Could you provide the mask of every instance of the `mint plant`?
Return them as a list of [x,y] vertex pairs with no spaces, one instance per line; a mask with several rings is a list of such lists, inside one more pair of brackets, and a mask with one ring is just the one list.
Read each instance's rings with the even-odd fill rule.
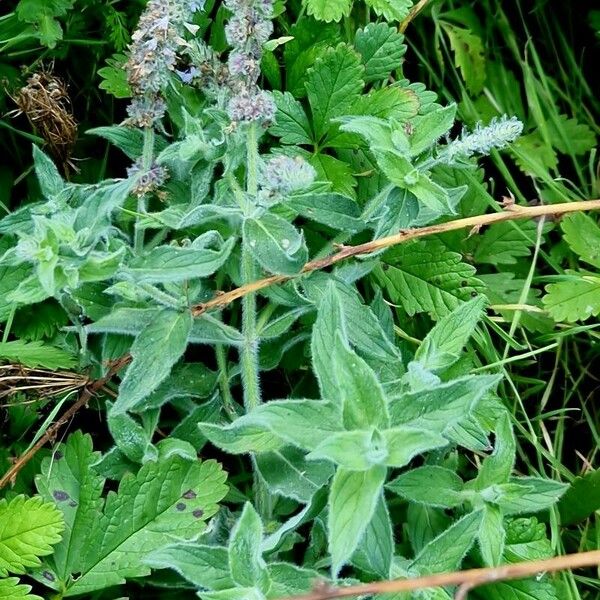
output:
[[[507,370],[509,348],[537,355],[514,337],[520,316],[506,323],[494,316],[538,303],[521,260],[539,252],[541,238],[551,227],[541,221],[518,228],[507,220],[461,234],[444,225],[450,220],[481,215],[491,206],[499,211],[477,158],[513,150],[525,126],[517,117],[501,114],[458,128],[459,103],[442,101],[422,83],[409,82],[403,70],[407,48],[402,30],[412,17],[412,1],[320,2],[149,0],[122,61],[122,97],[129,98],[123,123],[91,128],[87,133],[120,153],[119,172],[92,182],[65,179],[44,150],[32,148],[38,197],[0,219],[0,318],[5,325],[0,358],[33,368],[81,370],[80,387],[100,414],[98,440],[76,430],[41,460],[34,488],[66,530],[60,539],[50,535],[28,564],[13,563],[12,574],[27,566],[36,585],[60,597],[119,594],[140,584],[210,599],[268,599],[308,592],[318,579],[332,585],[416,577],[468,567],[491,567],[553,554],[560,548],[549,540],[544,516],[555,528],[558,502],[569,486],[561,468],[546,476],[544,462],[523,472],[527,459],[514,434],[526,428],[509,406],[516,385]],[[542,303],[557,322],[595,316],[594,274],[583,267],[575,266],[549,281]],[[597,268],[597,226],[592,217],[576,214],[560,223],[568,247],[587,264]],[[443,21],[468,88],[478,95],[483,85],[477,61],[461,43],[475,44],[470,33]],[[538,580],[490,586],[492,597],[558,598],[560,587],[546,575]],[[526,314],[522,321],[531,332],[551,326],[547,317]],[[451,589],[427,589],[410,597],[450,599]],[[49,397],[50,423],[69,396]],[[391,235],[406,236],[394,248],[380,240]],[[411,241],[411,232],[426,225],[428,235]],[[29,592],[11,579],[14,594]],[[496,353],[496,338],[508,349]],[[514,271],[488,272],[509,265]]]

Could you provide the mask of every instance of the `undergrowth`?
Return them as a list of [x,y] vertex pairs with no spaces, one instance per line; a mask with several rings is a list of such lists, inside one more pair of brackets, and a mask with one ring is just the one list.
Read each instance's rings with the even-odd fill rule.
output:
[[[0,250],[0,488],[0,598],[202,598],[206,600],[265,600],[362,582],[409,578],[475,567],[492,567],[599,549],[598,409],[596,403],[600,301],[600,230],[596,213],[584,206],[566,217],[564,204],[599,198],[597,144],[599,104],[590,77],[598,41],[598,14],[544,2],[367,0],[151,0],[147,3],[20,0],[0,20],[0,70],[3,79]],[[598,597],[597,569],[495,583],[470,591],[472,599],[589,600]],[[394,594],[398,598],[449,599],[456,591],[449,587]],[[487,215],[507,211],[515,217],[483,227]],[[443,225],[464,217],[476,217],[469,230]],[[546,205],[534,220],[525,208]],[[432,225],[428,235],[416,238],[414,230]]]

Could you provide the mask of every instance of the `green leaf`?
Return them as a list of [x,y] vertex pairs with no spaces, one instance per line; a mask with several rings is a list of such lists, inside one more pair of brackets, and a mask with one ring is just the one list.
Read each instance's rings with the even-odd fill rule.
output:
[[318,490],[324,487],[333,473],[332,465],[328,462],[324,461],[307,460],[302,451],[293,447],[286,447],[275,451],[259,453],[254,457],[257,470],[271,492],[293,499],[306,505]]
[[312,194],[295,195],[286,203],[288,207],[304,217],[338,230],[355,233],[363,230],[365,226],[360,217],[360,209],[355,202],[343,195],[334,193],[310,193]]
[[489,486],[508,482],[513,470],[516,456],[516,442],[509,415],[505,412],[498,420],[495,427],[495,436],[496,436],[493,453],[484,459],[482,463],[477,476],[473,483],[475,490],[482,490]]
[[222,344],[232,346],[239,346],[244,342],[244,338],[238,330],[224,323],[210,314],[205,314],[194,318],[189,336],[189,343],[196,344]]
[[363,537],[357,549],[352,557],[352,563],[359,568],[385,579],[389,578],[394,549],[393,528],[383,493],[381,493],[374,514],[367,527]]
[[46,199],[51,199],[65,188],[65,183],[53,161],[35,145],[33,147],[33,156],[35,172],[43,195]]
[[559,507],[562,525],[571,525],[582,521],[586,519],[596,511],[600,510],[600,468],[589,472],[582,476],[575,479],[561,499],[559,503]]
[[410,568],[423,575],[446,572],[451,572],[459,568],[464,557],[475,541],[482,519],[482,511],[469,513],[454,523],[437,537],[429,542],[412,562]]
[[42,600],[39,596],[30,594],[31,589],[31,585],[20,584],[18,578],[5,578],[0,580],[0,600]]
[[413,0],[366,0],[366,3],[371,6],[377,15],[382,15],[387,21],[401,21],[408,15],[409,11],[413,4]]
[[61,513],[52,503],[45,502],[39,497],[27,498],[19,494],[11,500],[0,499],[0,577],[5,577],[10,573],[23,574],[27,568],[36,567],[42,564],[39,557],[51,554],[53,550],[52,546],[60,541],[64,525]]
[[410,244],[403,244],[384,255],[384,260],[390,264],[380,269],[375,269],[374,273],[377,279],[386,289],[392,302],[401,305],[410,316],[422,312],[430,312],[438,318],[447,314],[459,306],[461,302],[477,292],[481,283],[474,277],[475,269],[469,264],[462,262],[460,254],[448,250],[441,242],[429,240]]
[[517,225],[511,222],[494,224],[487,229],[479,239],[474,255],[474,262],[495,265],[515,264],[518,258],[529,256],[531,252],[531,248],[535,245],[537,224],[532,221]]
[[332,563],[332,574],[335,578],[343,566],[348,562],[358,546],[374,514],[379,500],[387,469],[381,466],[376,466],[366,471],[348,471],[344,469],[338,469],[333,479],[330,491],[328,523],[329,551]]
[[561,220],[561,228],[564,234],[564,238],[570,246],[571,250],[577,254],[582,260],[600,269],[600,228],[596,222],[589,216],[582,213],[577,213],[567,216]]
[[579,123],[574,117],[570,119],[565,115],[558,115],[558,124],[553,120],[549,119],[547,123],[551,140],[554,147],[562,154],[575,155],[581,155],[586,153],[593,149],[596,145],[596,136],[593,130],[586,124]]
[[107,420],[110,433],[118,449],[131,461],[135,463],[142,463],[151,460],[156,460],[157,454],[156,448],[152,443],[152,439],[154,431],[158,424],[159,411],[155,410],[150,411],[146,410],[142,416],[143,421],[140,423],[126,412],[114,414],[109,411]]
[[[151,570],[144,562],[150,551],[157,550],[172,543],[174,539],[193,540],[206,529],[205,521],[217,511],[217,504],[226,494],[225,474],[215,461],[187,461],[175,455],[166,460],[148,463],[142,466],[136,475],[128,474],[120,481],[118,492],[109,492],[102,514],[97,515],[92,528],[88,532],[80,563],[80,575],[76,579],[63,582],[67,590],[65,596],[89,594],[93,591],[124,583],[127,578],[148,576]],[[133,518],[123,519],[123,515],[133,515]]]
[[155,321],[160,311],[154,308],[139,308],[119,307],[99,319],[94,323],[85,326],[88,333],[116,333],[126,335],[137,335],[151,323]]
[[354,43],[356,50],[360,53],[365,69],[364,81],[368,83],[374,81],[387,79],[392,72],[400,67],[406,48],[403,35],[397,32],[397,29],[385,23],[369,23],[362,29],[357,30]]
[[451,104],[445,107],[441,107],[413,119],[413,131],[410,137],[410,152],[413,157],[427,150],[440,138],[449,131],[453,124],[456,114],[457,108],[457,104]]
[[[99,83],[98,87],[117,98],[122,99],[132,97],[132,91],[127,79],[127,72],[124,67],[127,57],[123,54],[116,54],[106,59],[106,66],[97,70],[97,74],[103,79]],[[135,159],[141,155],[141,153],[134,157],[129,157]]]
[[119,395],[111,410],[113,415],[140,408],[145,398],[156,389],[169,374],[173,366],[182,356],[187,346],[192,323],[192,318],[189,312],[181,312],[165,309],[158,314],[155,320],[148,324],[136,338],[131,348],[132,361],[119,387]]
[[[342,43],[336,47],[327,49],[308,72],[306,88],[313,115],[313,123],[316,139],[320,140],[329,128],[330,120],[335,117],[345,114],[359,95],[364,85],[362,78],[364,74],[364,68],[361,63],[358,53],[347,45]],[[333,3],[329,0],[326,4],[331,8]]]
[[265,592],[268,590],[269,580],[266,565],[262,558],[261,545],[263,534],[263,526],[259,515],[250,503],[246,502],[239,518],[232,530],[229,542],[228,549],[230,570],[232,578],[239,587],[255,587]]
[[548,177],[548,171],[555,171],[558,165],[558,159],[556,154],[550,145],[546,143],[538,131],[536,130],[531,133],[525,135],[521,135],[511,146],[511,150],[515,157],[515,161],[518,167],[526,174],[535,177]]
[[313,570],[301,568],[289,563],[271,563],[269,566],[269,573],[272,580],[272,584],[269,593],[269,597],[275,598],[292,596],[310,592],[315,580],[323,580],[322,574]]
[[202,600],[266,600],[264,595],[257,587],[237,587],[224,590],[209,592],[203,591],[198,594]]
[[252,423],[242,417],[228,425],[219,425],[208,422],[199,422],[198,426],[202,434],[214,445],[230,454],[241,454],[251,452],[267,452],[280,449],[283,444],[279,437],[270,431],[267,425],[260,423]]
[[568,488],[567,484],[545,479],[533,477],[521,477],[512,479],[509,483],[495,485],[482,493],[483,498],[487,500],[488,496],[487,492],[491,492],[492,501],[499,505],[504,514],[509,515],[533,513],[548,509],[556,503]]
[[502,561],[506,534],[503,524],[503,518],[501,509],[487,503],[483,510],[483,516],[478,535],[479,547],[485,566],[491,567],[498,566]]
[[552,283],[546,286],[546,294],[542,300],[544,305],[554,320],[559,321],[574,322],[580,320],[586,320],[593,316],[600,315],[600,277],[589,275],[584,272],[567,271],[565,279],[556,283]]
[[42,462],[41,473],[36,478],[36,487],[45,500],[56,503],[63,515],[66,529],[59,544],[55,547],[53,555],[48,562],[57,578],[62,581],[66,581],[71,573],[79,571],[81,566],[80,561],[87,547],[88,536],[103,505],[102,493],[104,486],[104,479],[97,474],[93,467],[99,458],[99,453],[93,451],[91,437],[78,431],[70,435],[66,443],[60,444],[50,457],[46,457]]
[[292,275],[298,273],[308,259],[308,253],[303,235],[290,223],[284,219],[272,213],[266,213],[258,218],[248,218],[244,221],[243,228],[244,243],[261,266],[271,273]]
[[455,26],[446,22],[441,22],[442,27],[448,36],[451,47],[454,52],[455,66],[460,69],[464,81],[466,85],[467,90],[474,96],[480,93],[483,89],[486,77],[486,59],[484,53],[483,43],[480,37],[468,29]]
[[486,586],[486,600],[561,600],[565,597],[558,594],[555,583],[546,576],[543,578],[538,578],[519,580],[508,583],[501,582]]
[[554,554],[554,549],[551,541],[547,538],[546,531],[546,524],[538,522],[535,517],[510,519],[506,521],[506,536],[504,552],[504,557],[507,562],[511,563],[551,558]]
[[276,121],[269,130],[272,135],[281,138],[281,143],[293,145],[308,145],[312,143],[313,136],[310,124],[307,116],[300,102],[296,100],[290,92],[284,92],[274,91],[273,94],[277,108]]
[[7,342],[0,342],[0,361],[6,361],[19,363],[29,368],[43,367],[50,370],[68,369],[72,367],[76,364],[76,360],[72,355],[61,349],[36,341],[29,342],[21,340],[14,340]]
[[[129,159],[136,160],[141,156],[143,151],[144,136],[142,130],[135,128],[128,127],[120,126],[105,126],[88,129],[85,134],[98,136],[108,141],[123,152]],[[154,153],[158,154],[167,147],[167,141],[162,137],[156,134],[154,145]]]
[[463,493],[463,481],[456,473],[443,467],[430,465],[407,471],[386,485],[388,489],[409,501],[435,507],[446,508],[453,508],[462,504],[464,500]]
[[208,232],[195,240],[190,247],[160,246],[153,249],[145,255],[132,259],[126,269],[126,274],[138,282],[155,283],[175,282],[210,276],[222,266],[229,256],[235,244],[235,238],[231,237],[225,242],[217,232]]
[[359,431],[344,431],[329,436],[325,439],[311,452],[307,455],[307,459],[312,460],[325,459],[349,471],[365,471],[376,465],[384,464],[388,454],[385,441],[379,432]]
[[385,396],[375,374],[365,361],[349,348],[338,333],[335,346],[331,349],[333,356],[333,371],[337,384],[337,399],[341,402],[343,423],[346,430],[368,430],[373,427],[385,428],[390,424]]
[[483,315],[485,300],[482,296],[462,304],[451,313],[441,318],[426,336],[415,354],[415,359],[421,362],[424,368],[434,373],[444,370],[453,364],[459,359],[461,352],[473,333],[478,322]]
[[340,21],[344,16],[348,16],[350,12],[352,3],[351,0],[303,0],[303,3],[306,7],[308,15],[314,16],[314,18],[320,21],[330,22],[333,21]]
[[227,549],[223,547],[184,543],[177,543],[152,551],[143,562],[154,569],[172,569],[196,587],[214,590],[222,590],[234,587],[234,583],[231,577],[229,566],[229,557]]

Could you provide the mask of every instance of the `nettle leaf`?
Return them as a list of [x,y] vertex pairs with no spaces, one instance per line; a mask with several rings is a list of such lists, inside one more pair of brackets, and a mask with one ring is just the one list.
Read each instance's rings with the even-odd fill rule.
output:
[[213,590],[224,590],[234,587],[235,583],[231,577],[229,565],[229,556],[227,548],[216,546],[209,546],[197,544],[177,543],[152,551],[143,562],[154,569],[172,569],[196,587]]
[[484,499],[492,498],[493,502],[499,505],[505,515],[511,515],[533,513],[545,510],[556,504],[567,489],[569,485],[551,480],[533,477],[520,477],[512,479],[509,483],[495,485],[481,493]]
[[559,321],[574,322],[580,320],[586,320],[593,316],[600,315],[600,277],[582,272],[578,272],[567,270],[565,275],[559,282],[548,284],[545,289],[547,293],[542,299],[544,305],[554,320]]
[[345,16],[349,16],[352,4],[352,0],[303,0],[303,4],[306,6],[307,14],[313,16],[318,20],[327,22],[336,21],[340,21]]
[[453,508],[462,504],[464,500],[463,491],[463,481],[454,471],[438,466],[429,465],[408,471],[386,485],[388,489],[409,501],[431,506],[443,508]]
[[162,381],[169,375],[173,366],[182,356],[187,346],[192,324],[192,316],[188,311],[182,312],[166,309],[158,314],[156,318],[145,327],[136,338],[131,348],[132,361],[119,387],[119,395],[111,410],[113,415],[140,408],[144,399],[157,388]]
[[242,417],[228,425],[219,425],[209,422],[197,423],[200,431],[212,444],[230,454],[243,454],[251,452],[267,452],[280,449],[284,444],[279,437],[270,431],[266,424],[249,422],[247,418]]
[[52,546],[61,540],[61,533],[65,529],[62,516],[55,506],[39,497],[26,498],[20,494],[11,500],[4,498],[0,500],[0,577],[7,577],[8,573],[23,574],[27,568],[37,567],[41,564],[40,557],[51,554],[53,550]]
[[117,333],[127,335],[137,335],[151,323],[155,321],[160,310],[152,308],[138,308],[118,307],[108,314],[102,317],[95,322],[85,326],[87,333]]
[[487,229],[479,239],[474,254],[474,262],[495,265],[515,264],[518,258],[529,256],[531,252],[531,248],[535,245],[537,225],[534,221],[517,224],[510,222],[494,224]]
[[475,490],[482,490],[489,486],[508,482],[513,470],[516,456],[516,442],[509,415],[505,412],[498,420],[495,429],[496,438],[493,453],[484,459],[478,474],[473,483]]
[[577,213],[567,216],[561,220],[561,228],[564,234],[564,238],[570,246],[571,250],[577,254],[580,259],[600,269],[600,226],[589,216],[582,213]]
[[490,567],[497,566],[502,562],[506,535],[503,523],[503,515],[501,509],[487,503],[483,510],[483,516],[478,535],[479,547],[485,565]]
[[562,154],[577,155],[585,154],[594,148],[596,144],[596,136],[593,130],[586,124],[578,123],[574,117],[570,119],[565,115],[558,115],[558,124],[553,120],[548,120],[547,124],[551,140],[554,147]]
[[238,330],[224,323],[210,314],[202,314],[200,317],[194,317],[188,340],[192,344],[205,344],[209,345],[216,344],[221,344],[231,346],[239,346],[244,342],[244,338]]
[[229,562],[231,576],[237,586],[246,587],[258,587],[262,592],[267,592],[270,583],[266,565],[262,557],[261,545],[263,534],[263,526],[259,515],[250,503],[246,502],[239,518],[231,532],[228,548]]
[[422,312],[430,312],[438,318],[447,314],[459,306],[461,302],[476,294],[482,285],[475,277],[475,268],[461,261],[461,255],[447,249],[444,244],[436,240],[410,244],[403,244],[385,254],[384,259],[387,264],[373,272],[377,280],[385,287],[391,301],[402,306],[410,316]]
[[75,357],[64,350],[56,347],[45,344],[39,341],[12,340],[7,342],[0,342],[0,361],[6,361],[14,363],[18,363],[31,368],[42,367],[52,370],[67,369],[73,367],[76,363]]
[[368,83],[374,81],[387,79],[392,72],[400,67],[406,48],[403,35],[398,33],[397,29],[384,23],[369,23],[362,29],[357,30],[354,43],[356,50],[360,53],[365,69],[364,80]]
[[415,570],[421,575],[454,571],[459,568],[464,557],[475,541],[482,519],[482,512],[478,511],[466,515],[454,523],[438,536],[427,544],[410,565],[411,570]]
[[[360,61],[360,57],[357,52],[346,44],[341,43],[336,48],[328,48],[320,57],[309,71],[305,85],[313,117],[313,126],[317,140],[321,139],[329,128],[330,119],[345,114],[359,95],[364,85],[362,78],[364,74],[364,68]],[[326,2],[330,8],[334,3]]]
[[124,270],[127,275],[136,281],[151,283],[177,282],[197,278],[208,277],[221,267],[230,255],[236,240],[232,237],[225,241],[221,237],[217,232],[207,232],[198,238],[188,247],[160,246],[153,249],[145,255],[132,259]]
[[44,153],[37,146],[33,145],[33,158],[35,171],[42,193],[45,198],[50,199],[62,191],[65,187],[65,183],[53,161]]
[[350,471],[339,468],[333,478],[330,490],[328,524],[329,552],[331,556],[333,577],[337,577],[340,570],[350,559],[357,548],[375,512],[380,496],[387,470],[384,466],[375,466],[365,471]]
[[297,595],[304,593],[308,593],[314,585],[314,581],[323,579],[322,575],[318,572],[310,569],[301,568],[289,563],[271,563],[269,566],[269,572],[272,582],[268,596],[273,598]]
[[355,233],[365,229],[365,224],[360,218],[360,210],[356,202],[345,196],[334,193],[309,193],[311,194],[295,195],[286,202],[287,206],[302,216],[335,229]]
[[455,66],[460,69],[464,81],[468,90],[471,94],[476,95],[482,91],[486,77],[486,59],[484,53],[483,43],[480,37],[468,29],[455,26],[446,22],[441,22],[442,27],[448,36],[451,47],[454,52]]
[[[144,562],[150,552],[171,544],[175,538],[182,540],[193,540],[206,529],[206,520],[216,512],[218,503],[224,496],[227,489],[224,483],[226,475],[215,461],[189,461],[175,455],[167,459],[143,465],[136,475],[129,473],[124,476],[119,485],[118,492],[109,492],[102,513],[98,513],[91,528],[85,532],[85,545],[79,560],[80,572],[77,578],[62,582],[66,590],[65,596],[88,594],[96,590],[124,583],[126,578],[148,576],[151,570]],[[123,515],[134,515],[124,520]]]
[[485,298],[479,297],[461,305],[452,312],[439,320],[426,336],[415,354],[415,360],[421,362],[424,368],[434,373],[446,369],[457,361],[464,347],[473,333],[477,324],[483,315],[483,309],[485,305]]
[[308,145],[312,143],[313,135],[309,120],[300,102],[294,98],[290,92],[284,92],[274,91],[273,94],[277,109],[276,121],[269,130],[272,135],[281,138],[282,144],[297,145]]
[[315,460],[307,460],[303,452],[295,447],[286,447],[279,450],[260,453],[255,456],[255,463],[258,471],[271,492],[307,504],[318,490],[325,486],[333,473],[333,468],[330,462]]
[[330,182],[332,191],[351,198],[355,196],[354,189],[358,183],[353,175],[353,170],[349,164],[330,155],[319,152],[314,154],[309,154],[304,158],[315,168],[317,175],[317,180]]
[[274,273],[292,275],[299,272],[308,259],[308,252],[303,235],[290,223],[284,219],[272,213],[266,213],[258,218],[247,218],[244,222],[243,227],[244,243],[261,266],[269,272]]
[[93,451],[91,437],[78,431],[70,435],[66,443],[59,445],[52,455],[43,460],[40,473],[35,480],[37,489],[44,499],[50,502],[54,502],[63,515],[66,529],[59,544],[55,547],[53,555],[46,561],[51,570],[60,581],[66,581],[70,574],[80,570],[82,556],[87,548],[88,538],[104,502],[101,496],[104,486],[104,478],[98,475],[92,466],[99,460],[99,453]]
[[401,21],[408,15],[409,11],[413,4],[413,0],[365,0],[368,5],[372,7],[376,14],[382,16],[389,21]]
[[10,577],[6,578],[0,579],[0,599],[5,600],[42,600],[40,596],[30,594],[31,589],[32,589],[30,585],[20,584],[18,579]]

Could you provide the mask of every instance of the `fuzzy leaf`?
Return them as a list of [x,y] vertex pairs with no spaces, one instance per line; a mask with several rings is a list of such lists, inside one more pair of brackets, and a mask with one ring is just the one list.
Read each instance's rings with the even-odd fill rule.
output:
[[462,491],[463,487],[463,480],[451,470],[438,466],[428,465],[405,472],[386,485],[388,489],[409,501],[442,508],[452,508],[460,505],[463,501]]
[[52,503],[46,502],[40,497],[27,498],[19,494],[10,501],[6,499],[0,499],[0,577],[5,577],[10,573],[23,574],[27,568],[39,566],[41,562],[39,557],[51,554],[53,550],[52,546],[61,540],[61,532],[65,529],[61,513]]
[[356,33],[354,44],[361,56],[365,69],[364,79],[367,83],[388,78],[392,72],[400,67],[406,48],[403,35],[398,33],[396,28],[384,23],[369,23],[363,29],[359,29]]
[[336,229],[354,233],[362,230],[366,227],[360,218],[360,211],[358,205],[350,199],[340,194],[330,193],[313,193],[311,194],[295,195],[286,203],[290,208],[304,217]]
[[136,338],[131,348],[132,361],[119,387],[119,395],[111,410],[112,413],[117,414],[140,408],[144,399],[157,388],[160,384],[169,374],[173,366],[183,354],[187,346],[192,323],[191,313],[187,312],[178,312],[167,309],[157,315],[156,319],[147,325]]
[[375,511],[379,500],[387,469],[381,466],[374,466],[368,471],[348,471],[344,469],[338,469],[333,479],[330,491],[328,524],[329,536],[329,550],[332,562],[332,575],[336,577],[343,565],[347,563],[357,548]]

